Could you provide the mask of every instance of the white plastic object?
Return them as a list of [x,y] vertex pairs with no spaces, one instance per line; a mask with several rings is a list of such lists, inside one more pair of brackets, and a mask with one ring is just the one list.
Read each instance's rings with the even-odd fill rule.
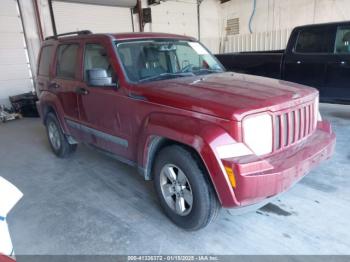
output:
[[16,187],[6,180],[0,176],[0,253],[9,256],[13,255],[13,248],[6,220],[7,215],[16,204],[23,196],[22,192]]

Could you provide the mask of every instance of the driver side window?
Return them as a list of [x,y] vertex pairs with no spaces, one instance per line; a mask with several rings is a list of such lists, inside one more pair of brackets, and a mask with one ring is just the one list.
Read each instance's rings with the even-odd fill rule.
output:
[[112,82],[115,83],[116,81],[116,76],[110,63],[108,58],[106,49],[101,45],[99,44],[86,44],[85,48],[84,61],[84,79],[87,83],[88,81],[88,72],[92,70],[97,70],[101,69],[105,70],[107,76],[112,78]]
[[179,45],[177,48],[176,52],[177,60],[177,71],[179,71],[183,69],[187,66],[191,65],[194,67],[200,67],[200,62],[201,62],[197,55],[193,51],[192,47],[191,47],[187,45]]

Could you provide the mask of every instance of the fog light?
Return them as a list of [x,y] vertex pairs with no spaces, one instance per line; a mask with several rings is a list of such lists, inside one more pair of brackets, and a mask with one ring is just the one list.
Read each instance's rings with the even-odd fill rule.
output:
[[233,170],[231,169],[233,168],[227,167],[225,165],[225,170],[228,176],[232,187],[235,188],[236,186],[236,181]]

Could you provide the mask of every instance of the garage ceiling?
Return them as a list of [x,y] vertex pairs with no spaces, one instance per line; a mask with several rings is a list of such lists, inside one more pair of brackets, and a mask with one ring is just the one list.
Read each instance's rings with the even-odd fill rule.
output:
[[137,2],[137,0],[56,0],[54,1],[73,3],[78,3],[89,4],[100,5],[111,6],[122,7],[126,7],[131,8],[135,6]]

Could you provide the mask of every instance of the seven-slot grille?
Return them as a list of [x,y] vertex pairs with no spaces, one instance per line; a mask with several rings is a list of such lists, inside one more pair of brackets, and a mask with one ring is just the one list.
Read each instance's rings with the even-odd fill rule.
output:
[[313,102],[301,105],[295,108],[286,110],[278,113],[274,115],[273,120],[273,138],[273,151],[279,150],[295,143],[301,140],[309,135],[315,130],[317,121],[317,102],[313,101]]

